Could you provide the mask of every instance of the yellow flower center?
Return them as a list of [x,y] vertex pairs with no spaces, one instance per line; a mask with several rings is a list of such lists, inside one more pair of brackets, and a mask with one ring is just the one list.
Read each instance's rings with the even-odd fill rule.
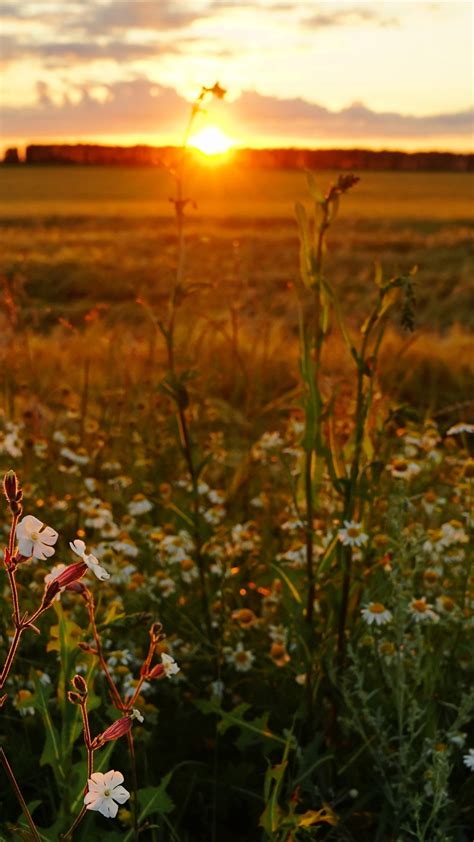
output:
[[110,793],[111,794],[109,789],[105,789],[104,792],[104,796],[106,797],[110,797]]
[[246,652],[244,651],[240,651],[235,654],[235,660],[240,663],[245,663],[248,661],[248,657]]
[[360,528],[358,527],[351,527],[347,529],[347,533],[349,537],[354,538],[360,535]]
[[396,460],[393,464],[394,469],[400,472],[406,471],[408,466],[406,461],[404,460]]
[[442,597],[441,598],[441,602],[443,609],[447,611],[451,611],[453,610],[455,606],[455,602],[450,597],[444,596]]
[[421,613],[425,613],[427,609],[427,605],[425,601],[423,600],[414,600],[412,603],[412,607],[416,612]]
[[38,541],[40,537],[38,532],[35,531],[31,533],[31,540],[34,542]]
[[377,603],[371,603],[370,606],[370,612],[373,614],[380,614],[384,612],[386,610],[384,604],[375,602]]

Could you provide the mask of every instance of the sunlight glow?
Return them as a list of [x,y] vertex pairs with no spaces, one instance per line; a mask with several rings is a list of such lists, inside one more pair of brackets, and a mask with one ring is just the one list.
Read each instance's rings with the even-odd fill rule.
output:
[[197,149],[206,155],[220,155],[229,151],[234,145],[234,141],[218,127],[214,126],[209,126],[204,128],[190,138],[189,145]]

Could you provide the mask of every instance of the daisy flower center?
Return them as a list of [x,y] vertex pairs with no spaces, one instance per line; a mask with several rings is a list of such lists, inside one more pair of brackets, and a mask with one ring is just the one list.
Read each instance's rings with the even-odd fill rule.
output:
[[422,613],[426,612],[427,608],[427,604],[422,600],[414,600],[412,604],[413,609],[418,612]]
[[360,527],[350,527],[347,529],[347,533],[349,537],[354,538],[360,535]]
[[370,608],[370,612],[374,614],[380,614],[384,612],[386,610],[384,604],[380,603],[371,603]]

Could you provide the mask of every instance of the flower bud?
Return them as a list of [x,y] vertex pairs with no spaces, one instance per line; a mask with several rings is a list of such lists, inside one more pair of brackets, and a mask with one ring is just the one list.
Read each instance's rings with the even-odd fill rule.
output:
[[162,663],[158,663],[147,675],[147,678],[153,679],[161,677],[161,676],[164,672],[164,666]]
[[163,627],[161,623],[157,622],[152,624],[149,633],[152,643],[156,645],[163,638],[162,631]]
[[74,687],[77,692],[82,696],[86,696],[88,692],[88,688],[86,682],[82,676],[77,673],[71,680]]
[[118,739],[132,729],[132,721],[128,715],[119,719],[113,723],[103,732],[96,737],[92,742],[92,747],[97,748],[101,747],[106,742]]
[[79,694],[72,691],[68,691],[67,696],[69,701],[74,704],[78,705],[82,705],[83,703],[83,698]]
[[57,594],[63,589],[75,582],[83,576],[88,569],[85,563],[80,562],[68,566],[46,586],[45,591],[43,596],[42,607],[45,608],[49,606]]
[[17,515],[21,514],[23,493],[19,485],[16,474],[12,469],[5,474],[3,482],[3,488],[5,496],[9,504],[10,510],[12,514]]

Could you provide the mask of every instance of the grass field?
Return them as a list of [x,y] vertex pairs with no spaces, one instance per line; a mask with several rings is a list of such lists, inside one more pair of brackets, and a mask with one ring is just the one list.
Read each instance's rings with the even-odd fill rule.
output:
[[[188,213],[182,249],[170,202],[174,184],[159,170],[0,168],[1,287],[0,292],[0,467],[18,472],[24,500],[11,473],[4,482],[5,572],[1,581],[3,731],[0,737],[38,831],[32,837],[8,779],[0,774],[0,839],[58,842],[77,816],[69,842],[444,842],[470,842],[473,823],[474,703],[472,663],[474,581],[469,543],[473,505],[472,414],[472,175],[361,173],[361,183],[342,195],[338,218],[310,243],[295,225],[294,202],[310,207],[304,174],[202,170],[186,188],[199,206]],[[129,796],[114,819],[81,808],[93,764],[96,774],[120,769]],[[323,190],[336,174],[321,173]]]
[[[6,218],[41,218],[45,216],[109,216],[120,217],[137,216],[170,217],[169,197],[173,190],[173,181],[166,171],[158,169],[99,167],[56,167],[0,167],[0,216]],[[348,219],[414,220],[430,222],[448,221],[452,222],[473,221],[474,174],[458,173],[432,173],[362,172],[360,184],[354,194],[347,197],[344,214]],[[294,171],[261,172],[208,165],[192,172],[187,185],[191,197],[197,202],[199,218],[239,219],[292,218],[295,201],[307,199],[305,173]],[[322,188],[334,178],[337,173],[324,171],[316,175]]]

